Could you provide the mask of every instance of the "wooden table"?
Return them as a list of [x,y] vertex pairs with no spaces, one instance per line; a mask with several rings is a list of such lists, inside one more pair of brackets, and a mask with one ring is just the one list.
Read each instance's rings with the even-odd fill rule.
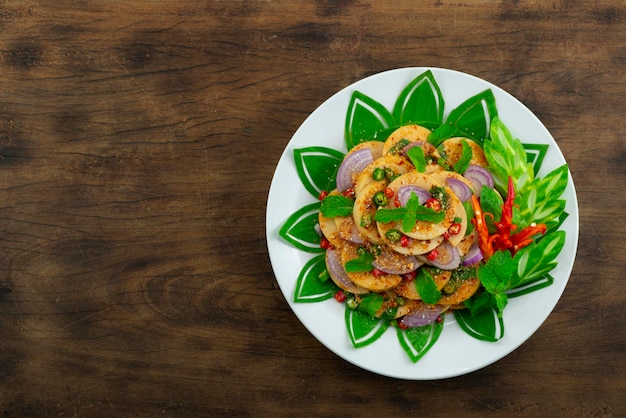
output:
[[[389,416],[492,416],[610,417],[626,415],[624,318],[626,257],[625,126],[626,6],[620,1],[575,2],[561,1],[376,2],[370,1],[5,1],[0,3],[0,406],[2,416],[146,416]],[[369,373],[336,356],[313,338],[292,313],[275,280],[267,252],[264,221],[267,195],[276,163],[290,138],[309,113],[340,88],[378,71],[407,66],[444,67],[471,73],[504,88],[528,106],[548,127],[569,163],[579,198],[580,234],[578,253],[569,284],[551,316],[523,346],[494,364],[463,377],[433,381],[403,381]]]

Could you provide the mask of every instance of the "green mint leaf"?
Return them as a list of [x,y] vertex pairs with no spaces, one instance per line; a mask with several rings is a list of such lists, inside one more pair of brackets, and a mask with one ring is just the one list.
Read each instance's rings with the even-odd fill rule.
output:
[[362,296],[358,309],[362,312],[372,317],[375,317],[377,312],[381,309],[384,302],[383,296],[377,293],[370,293]]
[[386,209],[382,208],[377,210],[374,219],[379,222],[388,223],[394,221],[401,221],[408,212],[408,209],[405,207],[399,207],[401,208],[390,209]]
[[483,265],[478,268],[477,275],[485,289],[491,293],[495,294],[503,292],[512,287],[513,278],[517,265],[509,251],[496,251],[490,259]]
[[414,281],[415,283],[416,289],[422,300],[424,302],[428,304],[435,304],[439,301],[441,297],[441,293],[438,289],[436,285],[433,277],[427,269],[423,268],[418,270],[418,273]]
[[407,154],[417,171],[423,173],[425,170],[427,165],[425,155],[423,149],[419,146],[414,146],[407,151]]
[[441,223],[445,218],[445,211],[437,211],[419,204],[419,200],[416,194],[412,193],[406,205],[407,212],[402,219],[402,230],[405,232],[410,232],[414,228],[417,221],[426,221],[434,223]]
[[320,211],[322,215],[328,218],[332,218],[340,216],[348,216],[352,215],[354,202],[353,200],[345,196],[341,195],[330,195],[325,197],[320,206]]
[[462,174],[466,171],[471,161],[473,156],[473,152],[471,148],[466,141],[462,141],[462,152],[461,156],[457,162],[453,166],[455,171]]
[[445,140],[455,136],[459,133],[456,127],[450,124],[446,123],[447,124],[443,124],[429,134],[427,141],[433,145],[433,146],[437,147]]
[[498,310],[498,316],[501,317],[504,310],[508,302],[508,298],[507,294],[503,292],[500,292],[495,294],[496,305]]
[[363,252],[358,258],[346,262],[345,267],[346,272],[350,273],[361,272],[370,272],[373,268],[372,263],[375,258],[371,253],[367,252]]

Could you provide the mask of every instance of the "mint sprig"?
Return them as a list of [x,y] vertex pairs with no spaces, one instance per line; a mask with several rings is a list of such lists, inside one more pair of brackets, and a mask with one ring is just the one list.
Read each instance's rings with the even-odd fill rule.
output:
[[375,215],[375,220],[379,222],[386,223],[394,221],[402,221],[402,228],[403,232],[408,232],[412,231],[418,221],[426,221],[436,223],[442,222],[445,218],[445,212],[439,212],[424,206],[419,203],[419,199],[415,193],[411,193],[411,196],[407,202],[406,206],[393,209],[379,209]]

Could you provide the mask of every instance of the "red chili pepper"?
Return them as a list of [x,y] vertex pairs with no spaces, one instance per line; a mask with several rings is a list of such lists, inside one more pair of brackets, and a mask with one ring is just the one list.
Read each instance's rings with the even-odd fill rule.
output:
[[442,210],[441,202],[435,198],[429,198],[424,204],[424,206],[434,210],[438,212]]
[[346,294],[341,290],[338,290],[333,296],[337,302],[342,303],[344,302],[347,298]]
[[437,249],[433,249],[433,250],[429,252],[426,256],[426,257],[429,261],[433,261],[437,258],[439,254]]
[[496,228],[496,232],[490,236],[487,227],[485,220],[485,215],[494,216],[488,213],[484,215],[476,197],[472,195],[472,206],[475,212],[475,216],[472,221],[478,233],[478,243],[485,259],[488,260],[496,250],[508,250],[514,255],[517,251],[533,242],[532,237],[537,234],[542,234],[546,232],[546,228],[545,224],[533,225],[525,228],[518,233],[512,235],[511,232],[517,229],[517,225],[512,223],[515,194],[513,178],[509,177],[508,184],[507,198],[502,206],[502,213],[500,221],[494,223]]
[[511,236],[511,241],[513,245],[512,250],[513,254],[520,249],[523,248],[533,242],[532,236],[539,234],[543,234],[546,232],[547,228],[545,224],[532,224],[518,233]]
[[398,327],[401,329],[405,330],[409,328],[409,326],[405,325],[402,321],[401,323],[401,319],[398,319],[397,322]]
[[321,201],[325,199],[328,195],[329,193],[325,190],[323,190],[319,193],[318,198]]
[[397,208],[401,206],[398,195],[396,195],[394,199],[394,206]]
[[324,249],[334,249],[334,247],[327,238],[323,237],[322,236],[320,243],[320,247]]
[[474,216],[471,220],[478,235],[478,244],[483,254],[483,257],[487,260],[492,256],[494,251],[485,219],[485,214],[483,213],[478,200],[474,194],[471,198],[472,207],[474,211]]
[[462,227],[461,223],[457,223],[455,222],[448,228],[447,233],[450,235],[458,235],[460,232]]
[[411,243],[411,241],[409,237],[405,235],[402,235],[400,239],[400,243],[402,247],[409,247]]
[[355,192],[354,188],[349,188],[342,192],[342,193],[344,196],[349,197],[353,197],[355,196]]
[[375,277],[379,277],[385,274],[387,274],[377,268],[373,268],[375,269],[371,270],[371,274]]
[[394,190],[388,187],[386,189],[385,187],[384,193],[387,198],[390,198],[394,196]]

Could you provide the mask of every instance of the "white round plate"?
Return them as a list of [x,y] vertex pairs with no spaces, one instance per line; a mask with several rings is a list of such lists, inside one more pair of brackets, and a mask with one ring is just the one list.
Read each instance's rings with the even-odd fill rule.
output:
[[578,240],[579,221],[577,199],[571,175],[563,196],[569,216],[561,226],[566,232],[566,243],[557,260],[559,265],[550,273],[555,278],[552,285],[524,296],[510,299],[503,313],[505,336],[497,342],[484,342],[471,337],[460,328],[451,314],[446,316],[444,329],[438,341],[416,364],[412,362],[399,344],[395,332],[389,330],[378,340],[366,347],[355,349],[351,344],[344,321],[344,306],[333,299],[315,303],[293,303],[293,297],[298,275],[305,263],[314,256],[294,248],[279,236],[278,231],[290,215],[305,205],[316,201],[299,182],[293,155],[294,149],[312,146],[323,146],[346,152],[344,136],[345,116],[353,90],[358,90],[390,109],[403,88],[416,77],[426,71],[431,70],[445,100],[444,121],[449,112],[467,99],[487,89],[491,89],[495,97],[499,116],[514,136],[525,143],[548,144],[549,148],[539,174],[539,178],[566,162],[553,137],[535,115],[519,101],[497,86],[471,75],[447,69],[418,67],[391,70],[365,78],[337,92],[314,111],[297,130],[284,151],[277,165],[268,196],[266,219],[266,232],[270,259],[279,286],[292,310],[313,336],[329,349],[347,361],[362,368],[381,375],[409,380],[430,380],[447,378],[466,374],[492,364],[513,351],[528,339],[544,322],[560,299],[572,271]]

